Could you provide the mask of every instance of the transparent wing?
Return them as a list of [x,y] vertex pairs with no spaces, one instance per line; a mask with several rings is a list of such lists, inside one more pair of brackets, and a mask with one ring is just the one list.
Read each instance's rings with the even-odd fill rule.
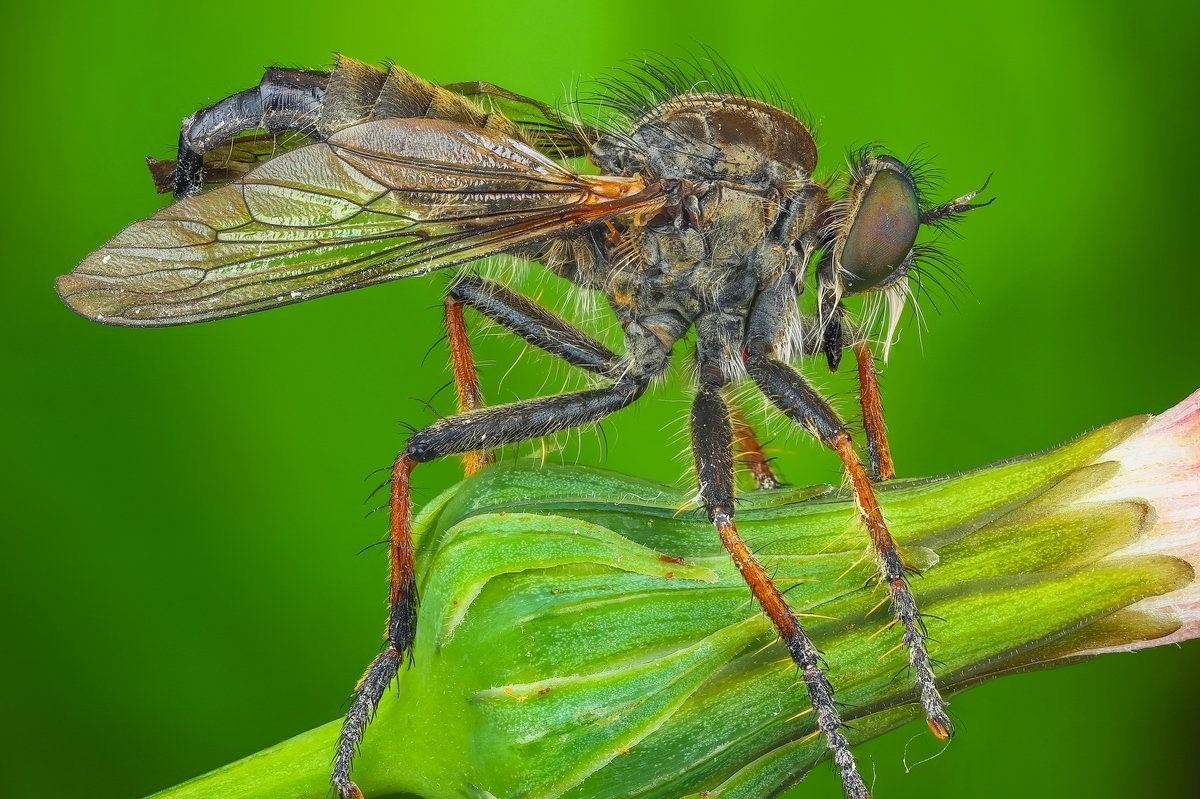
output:
[[338,131],[327,142],[301,147],[268,161],[234,182],[177,203],[129,227],[57,282],[60,296],[78,314],[109,324],[149,326],[184,324],[242,314],[447,267],[569,233],[618,216],[654,214],[669,200],[661,184],[647,184],[641,177],[579,176],[523,143],[496,132],[437,119],[409,118],[378,120]]
[[489,111],[498,112],[517,124],[533,145],[543,152],[552,153],[563,159],[583,157],[589,153],[590,143],[600,137],[599,131],[543,102],[515,93],[491,83],[480,81],[445,84],[444,88],[471,99]]

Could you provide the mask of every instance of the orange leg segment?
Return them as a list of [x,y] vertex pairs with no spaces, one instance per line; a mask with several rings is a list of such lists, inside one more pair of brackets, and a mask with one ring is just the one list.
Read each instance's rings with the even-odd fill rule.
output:
[[895,470],[887,437],[877,371],[875,365],[873,352],[866,343],[860,342],[854,346],[859,382],[859,394],[866,436],[867,449],[873,477],[877,480],[888,480],[895,478]]
[[785,363],[766,357],[759,357],[749,360],[748,370],[768,398],[785,413],[838,455],[850,483],[861,520],[867,529],[896,622],[902,629],[902,639],[908,650],[908,660],[929,727],[940,738],[948,738],[953,731],[946,704],[937,686],[931,660],[926,644],[926,635],[922,618],[906,576],[907,570],[902,556],[887,526],[870,477],[857,452],[846,426],[827,401],[816,392],[799,373]]
[[[484,403],[476,366],[469,340],[463,312],[464,303],[447,295],[444,306],[444,315],[451,355],[451,361],[460,413],[480,409]],[[495,457],[489,451],[476,451],[463,454],[464,474],[469,477],[493,462]]]
[[776,629],[792,660],[800,670],[811,701],[816,721],[834,762],[840,771],[846,796],[850,799],[870,799],[858,769],[843,730],[843,724],[833,693],[832,686],[823,670],[819,651],[808,636],[781,592],[739,533],[734,523],[734,472],[732,448],[734,433],[727,407],[719,391],[721,378],[719,372],[710,378],[703,380],[694,400],[691,420],[692,444],[701,499],[723,545],[729,553],[736,567]]
[[835,435],[830,445],[840,458],[848,475],[861,518],[867,529],[886,584],[893,613],[903,629],[902,640],[909,650],[909,665],[913,669],[916,686],[930,730],[941,740],[948,739],[952,733],[952,724],[946,712],[946,704],[937,687],[931,659],[926,648],[926,637],[919,609],[906,577],[906,567],[898,547],[886,524],[869,476],[855,449],[850,435],[843,429]]
[[774,472],[760,442],[744,413],[735,403],[730,403],[730,416],[737,458],[750,472],[758,489],[774,489],[783,485]]

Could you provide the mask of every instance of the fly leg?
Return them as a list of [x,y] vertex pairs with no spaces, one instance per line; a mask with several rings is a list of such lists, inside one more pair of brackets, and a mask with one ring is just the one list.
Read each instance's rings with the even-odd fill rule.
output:
[[[459,413],[480,409],[485,405],[463,313],[463,302],[455,298],[452,291],[444,298],[444,319],[450,351]],[[494,455],[489,451],[472,451],[463,455],[464,475],[470,477],[494,461]]]
[[[602,375],[611,373],[619,359],[615,354],[580,330],[527,298],[497,283],[471,275],[464,275],[455,282],[445,298],[445,317],[460,411],[470,411],[483,407],[483,399],[463,315],[463,306],[472,308],[487,318],[523,338],[526,342],[562,359],[573,366]],[[469,476],[493,461],[489,451],[469,452],[465,457],[465,472]]]
[[831,371],[837,371],[844,347],[853,347],[856,360],[859,386],[859,397],[865,431],[870,474],[875,481],[894,479],[895,473],[885,427],[881,397],[873,353],[867,343],[861,339],[861,334],[851,330],[846,320],[845,308],[834,293],[826,292],[822,297],[823,332],[821,345]]
[[199,193],[204,182],[204,154],[244,131],[262,128],[273,134],[295,131],[311,135],[315,133],[321,107],[330,78],[330,73],[277,67],[268,68],[259,85],[223,99],[188,116],[182,123],[172,188],[175,199],[179,199]]
[[390,571],[389,613],[386,631],[387,643],[360,680],[342,728],[335,753],[331,783],[341,799],[361,799],[362,793],[349,777],[353,758],[380,700],[406,657],[411,660],[416,631],[418,601],[411,533],[410,476],[416,465],[439,457],[477,451],[536,438],[600,420],[635,401],[645,389],[649,379],[624,378],[607,387],[479,409],[443,419],[415,433],[393,463],[391,478],[389,539]]
[[843,730],[843,724],[830,683],[824,671],[820,654],[776,585],[739,534],[734,523],[734,488],[733,445],[735,430],[721,392],[733,377],[727,365],[730,357],[744,353],[743,342],[753,344],[763,341],[758,335],[766,319],[778,319],[777,306],[772,299],[785,297],[785,286],[763,298],[761,294],[748,331],[744,315],[723,309],[734,307],[717,296],[714,310],[701,315],[695,322],[699,384],[691,415],[691,434],[700,498],[718,535],[753,594],[776,629],[803,678],[820,732],[840,773],[846,795],[852,799],[867,799],[868,793]]
[[866,342],[860,341],[853,346],[856,361],[859,386],[859,398],[866,437],[866,444],[870,474],[874,481],[890,480],[896,477],[884,420],[882,401],[873,351]]
[[[856,360],[859,386],[859,398],[866,437],[866,445],[871,478],[876,481],[895,479],[895,471],[887,436],[877,372],[873,352],[868,344],[861,339],[852,344]],[[991,204],[993,200],[977,203],[971,202],[978,194],[985,190],[990,180],[990,175],[980,188],[934,208],[926,210],[920,217],[921,224],[941,225],[954,220],[966,212]],[[841,335],[843,309],[839,301],[835,318],[837,333],[831,333],[827,330],[827,339]],[[837,356],[831,354],[830,343],[826,348],[831,368],[836,369]]]
[[584,332],[527,298],[497,283],[471,275],[464,275],[457,280],[450,290],[449,298],[470,307],[519,336],[528,343],[549,353],[580,369],[604,376],[613,374],[620,360],[616,354]]
[[725,379],[718,374],[701,377],[701,385],[694,401],[691,418],[692,445],[700,488],[700,496],[722,542],[757,600],[775,627],[803,677],[817,721],[833,760],[840,771],[845,794],[852,799],[865,799],[868,793],[856,765],[833,694],[833,689],[822,667],[820,653],[806,633],[780,591],[739,534],[734,523],[733,441],[734,431],[720,388]]
[[737,458],[749,471],[754,480],[756,488],[760,490],[778,488],[783,485],[775,473],[754,430],[741,407],[735,402],[730,402],[730,418]]
[[950,737],[952,725],[946,711],[946,704],[937,687],[926,645],[924,625],[906,577],[906,567],[896,543],[888,529],[867,472],[859,458],[845,425],[828,403],[791,367],[759,351],[747,358],[747,369],[752,378],[771,402],[839,456],[849,479],[861,519],[869,532],[872,546],[888,592],[893,615],[903,628],[903,641],[909,652],[908,662],[914,672],[917,691],[930,728],[938,738]]

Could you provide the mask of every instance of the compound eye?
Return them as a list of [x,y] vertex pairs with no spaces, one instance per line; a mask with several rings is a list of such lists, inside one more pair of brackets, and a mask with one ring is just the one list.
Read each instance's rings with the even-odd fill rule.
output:
[[919,226],[920,211],[916,188],[908,174],[886,167],[875,172],[859,206],[840,254],[841,277],[846,291],[852,294],[879,288],[900,277],[898,272],[913,248]]

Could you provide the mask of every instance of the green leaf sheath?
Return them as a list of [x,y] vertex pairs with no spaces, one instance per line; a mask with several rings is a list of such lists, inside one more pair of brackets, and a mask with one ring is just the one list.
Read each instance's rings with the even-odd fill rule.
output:
[[[421,616],[414,663],[383,703],[358,759],[355,778],[368,797],[591,799],[605,797],[761,799],[793,784],[826,754],[794,666],[704,519],[673,489],[647,481],[589,469],[517,464],[491,467],[432,501],[417,519]],[[912,586],[928,619],[943,686],[953,692],[994,675],[1069,658],[1079,651],[1164,636],[1177,628],[1171,619],[1127,608],[1134,602],[1187,586],[1195,576],[1187,562],[1167,555],[1123,555],[1153,524],[1153,510],[1139,498],[1086,502],[1086,494],[1108,481],[1118,469],[1103,454],[1146,424],[1145,418],[1114,423],[1059,449],[947,478],[899,481],[881,486],[880,501],[910,566],[920,571]],[[916,715],[898,632],[891,628],[851,498],[844,491],[819,487],[754,493],[739,508],[739,528],[788,595],[824,656],[854,740],[864,741]],[[159,795],[159,799],[325,797],[333,723]]]

